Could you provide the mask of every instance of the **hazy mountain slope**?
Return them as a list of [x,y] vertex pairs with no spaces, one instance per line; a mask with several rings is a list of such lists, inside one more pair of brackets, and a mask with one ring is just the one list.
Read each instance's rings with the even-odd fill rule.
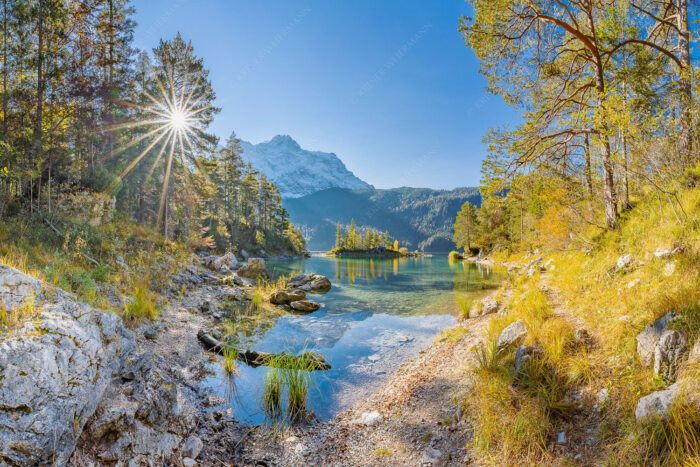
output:
[[249,162],[258,170],[264,173],[268,179],[278,186],[283,198],[294,198],[304,196],[319,191],[335,187],[354,189],[369,189],[374,188],[354,175],[335,154],[302,149],[294,139],[286,135],[278,135],[268,141],[254,145],[245,141],[241,141],[244,151],[242,156],[245,161]]
[[481,203],[478,188],[460,188],[453,190],[438,190],[405,187],[396,189],[366,190],[329,189],[296,199],[285,199],[283,203],[290,215],[290,220],[302,229],[308,242],[308,248],[312,250],[326,250],[333,247],[337,222],[346,227],[353,218],[359,227],[369,226],[382,231],[387,230],[411,249],[421,248],[427,251],[443,252],[453,249],[452,230],[456,215],[464,201],[468,200],[477,206]]

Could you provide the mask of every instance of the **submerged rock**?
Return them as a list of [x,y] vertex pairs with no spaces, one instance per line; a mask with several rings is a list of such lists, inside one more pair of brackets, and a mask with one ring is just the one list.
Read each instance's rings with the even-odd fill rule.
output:
[[310,313],[316,311],[320,308],[320,304],[307,300],[298,300],[290,303],[291,308],[297,312]]

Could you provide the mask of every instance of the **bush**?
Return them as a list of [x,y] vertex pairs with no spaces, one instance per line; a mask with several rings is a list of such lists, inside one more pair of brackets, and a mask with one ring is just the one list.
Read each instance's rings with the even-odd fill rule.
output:
[[451,251],[448,256],[448,259],[451,261],[463,260],[463,255],[456,251]]

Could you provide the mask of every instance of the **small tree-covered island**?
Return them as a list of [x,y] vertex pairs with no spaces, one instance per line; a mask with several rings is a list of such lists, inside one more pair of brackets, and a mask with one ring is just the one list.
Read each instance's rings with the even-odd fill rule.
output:
[[399,240],[390,238],[388,230],[382,233],[371,228],[364,228],[364,234],[359,232],[353,218],[345,234],[344,234],[340,224],[337,225],[335,247],[328,253],[337,257],[413,257],[421,255],[417,250],[413,252],[409,252],[407,248],[399,246]]
[[684,0],[596,1],[496,0],[285,2],[129,0],[0,0],[0,466],[460,466],[469,465],[700,466],[700,119],[697,4]]

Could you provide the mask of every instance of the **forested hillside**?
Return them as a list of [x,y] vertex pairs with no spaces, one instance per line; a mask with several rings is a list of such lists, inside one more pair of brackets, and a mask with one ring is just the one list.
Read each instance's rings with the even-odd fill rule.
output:
[[[303,251],[303,239],[287,219],[277,187],[241,160],[242,147],[234,132],[223,148],[218,149],[218,139],[208,128],[219,109],[213,105],[215,97],[206,66],[190,44],[180,36],[160,41],[152,51],[137,51],[132,44],[134,30],[133,11],[127,0],[82,2],[43,0],[37,2],[11,1],[0,5],[0,32],[2,43],[0,146],[0,219],[10,222],[45,219],[70,231],[80,232],[84,223],[96,228],[115,219],[126,224],[134,224],[191,248],[216,247],[223,249],[268,249],[274,251]],[[92,234],[84,247],[88,253],[98,247],[98,235]]]
[[467,200],[478,206],[480,202],[480,196],[477,188],[459,188],[452,190],[438,190],[405,187],[393,189],[361,190],[330,189],[299,198],[284,200],[284,206],[289,211],[291,220],[302,229],[311,250],[330,250],[335,243],[336,225],[341,224],[346,231],[353,218],[361,231],[370,228],[381,231],[389,230],[396,239],[410,250],[418,249],[435,252],[447,252],[454,248],[452,237],[452,226],[456,215],[463,203]]

